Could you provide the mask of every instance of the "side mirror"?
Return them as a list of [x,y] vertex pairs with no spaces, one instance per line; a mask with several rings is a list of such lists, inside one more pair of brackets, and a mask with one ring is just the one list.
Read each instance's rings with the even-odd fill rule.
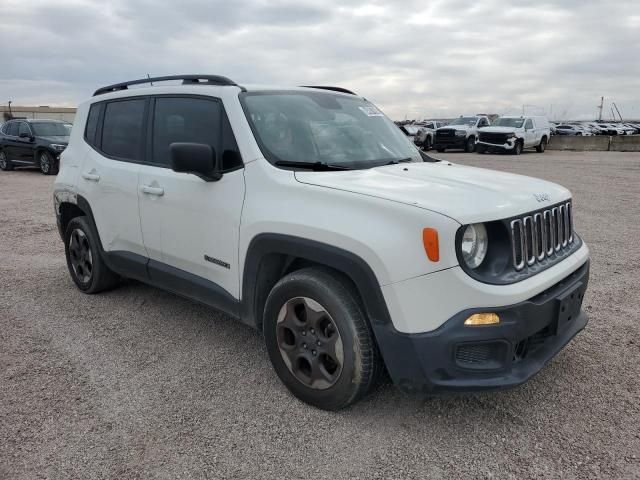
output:
[[206,181],[218,181],[222,176],[217,167],[215,151],[210,145],[197,143],[173,143],[169,145],[170,153],[171,169],[176,172],[193,174],[201,178]]

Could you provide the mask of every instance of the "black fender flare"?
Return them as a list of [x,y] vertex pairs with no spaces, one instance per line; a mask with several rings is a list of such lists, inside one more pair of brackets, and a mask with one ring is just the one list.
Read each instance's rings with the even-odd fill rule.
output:
[[353,253],[329,244],[290,235],[271,233],[262,233],[252,239],[246,253],[243,273],[241,309],[241,317],[244,323],[260,328],[262,323],[262,318],[260,288],[260,282],[264,268],[263,259],[272,254],[278,254],[304,260],[332,268],[346,275],[354,284],[361,298],[365,312],[373,329],[377,326],[391,324],[391,318],[377,278],[369,265],[361,258]]

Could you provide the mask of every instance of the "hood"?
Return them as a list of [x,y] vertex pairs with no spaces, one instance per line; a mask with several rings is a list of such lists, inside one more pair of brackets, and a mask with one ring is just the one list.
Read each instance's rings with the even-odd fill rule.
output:
[[522,128],[511,127],[495,126],[490,126],[486,127],[479,128],[479,132],[483,132],[504,133],[512,133],[519,130],[522,130]]
[[[346,191],[395,201],[441,213],[464,224],[502,219],[533,211],[570,198],[570,193],[566,188],[547,181],[519,175],[443,162],[433,163],[410,163],[386,166],[363,170],[319,172],[295,171],[295,178],[302,183]],[[550,199],[539,202],[537,198]]]
[[66,144],[68,144],[69,140],[69,136],[41,136],[40,139],[53,143]]

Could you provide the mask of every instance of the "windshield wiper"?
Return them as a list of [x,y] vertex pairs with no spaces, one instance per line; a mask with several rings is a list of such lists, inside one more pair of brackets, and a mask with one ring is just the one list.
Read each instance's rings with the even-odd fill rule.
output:
[[405,158],[404,158],[396,160],[392,160],[385,165],[393,165],[401,163],[409,163],[413,162],[413,158],[409,157]]
[[292,161],[276,161],[275,164],[277,166],[281,166],[306,169],[317,171],[332,171],[347,170],[351,170],[351,168],[344,166],[326,163],[327,162],[314,162]]

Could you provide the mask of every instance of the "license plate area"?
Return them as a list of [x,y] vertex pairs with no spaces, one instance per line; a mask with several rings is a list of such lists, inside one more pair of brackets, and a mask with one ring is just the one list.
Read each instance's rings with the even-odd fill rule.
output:
[[561,331],[573,322],[579,316],[585,289],[583,282],[578,282],[576,285],[556,298],[558,311],[557,322],[557,331]]

